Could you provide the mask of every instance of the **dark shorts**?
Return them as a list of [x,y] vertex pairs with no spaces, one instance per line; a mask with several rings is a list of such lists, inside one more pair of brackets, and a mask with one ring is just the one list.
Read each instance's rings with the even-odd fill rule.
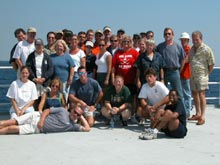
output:
[[166,135],[171,137],[178,138],[184,138],[186,136],[187,132],[187,128],[181,123],[180,123],[178,128],[177,129],[173,131],[168,131],[170,130],[166,129],[163,130]]
[[103,89],[104,87],[104,82],[106,78],[107,73],[97,73],[97,78],[96,78],[99,84]]
[[130,84],[126,84],[126,85],[129,89],[131,93],[131,95],[137,95],[137,89],[136,85]]

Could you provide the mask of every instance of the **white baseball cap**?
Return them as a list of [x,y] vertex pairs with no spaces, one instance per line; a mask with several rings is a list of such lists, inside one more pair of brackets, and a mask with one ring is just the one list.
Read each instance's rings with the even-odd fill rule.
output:
[[87,41],[85,45],[85,46],[89,46],[93,47],[94,46],[93,42],[89,41]]
[[190,39],[190,37],[188,33],[187,32],[183,32],[180,37],[180,39]]

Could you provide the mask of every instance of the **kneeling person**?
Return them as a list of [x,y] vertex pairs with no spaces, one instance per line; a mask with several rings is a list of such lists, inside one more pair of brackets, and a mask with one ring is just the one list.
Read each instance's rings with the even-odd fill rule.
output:
[[94,113],[96,109],[97,104],[99,103],[103,96],[103,94],[102,89],[97,81],[91,78],[87,77],[87,74],[86,69],[84,66],[80,66],[78,69],[78,71],[79,79],[73,82],[70,89],[69,96],[70,106],[71,106],[78,103],[81,104],[82,108],[84,112],[84,115],[90,126],[91,127],[94,125],[95,119]]
[[167,87],[161,82],[157,81],[157,75],[156,71],[152,68],[149,68],[145,73],[145,78],[147,82],[148,83],[143,84],[138,97],[140,101],[140,105],[138,108],[137,113],[139,117],[143,119],[143,118],[150,119],[153,117],[157,110],[161,108],[164,108],[163,104],[164,104],[169,100],[168,97],[169,91]]
[[130,103],[132,99],[131,96],[131,94],[128,88],[124,85],[124,81],[122,76],[117,75],[115,78],[114,85],[107,88],[104,94],[104,105],[101,110],[103,116],[107,118],[108,119],[112,118],[110,117],[117,114],[120,115],[122,122],[123,126],[127,126],[127,121],[131,116],[131,107]]

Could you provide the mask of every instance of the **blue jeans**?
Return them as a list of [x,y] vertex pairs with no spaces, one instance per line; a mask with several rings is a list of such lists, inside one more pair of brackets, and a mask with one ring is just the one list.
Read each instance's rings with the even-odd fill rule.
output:
[[190,79],[181,79],[182,86],[183,92],[184,102],[186,110],[186,113],[190,114],[190,110],[192,105],[192,100],[190,86]]
[[183,100],[183,92],[181,83],[179,70],[168,70],[170,71],[165,71],[164,79],[165,81],[165,85],[168,86],[168,82],[170,82],[170,85],[172,89],[176,90],[178,94],[180,99]]
[[189,116],[188,111],[187,113],[186,108],[184,102],[183,91],[181,82],[179,70],[171,70],[167,71],[166,69],[164,77],[166,87],[167,85],[168,87],[168,82],[170,82],[170,85],[172,89],[176,90],[184,106],[184,107],[187,117]]

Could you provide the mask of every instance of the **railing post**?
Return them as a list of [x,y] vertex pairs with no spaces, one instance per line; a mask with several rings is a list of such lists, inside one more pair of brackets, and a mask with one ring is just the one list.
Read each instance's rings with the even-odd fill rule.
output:
[[218,106],[219,108],[220,106],[220,84],[218,85],[219,93]]

